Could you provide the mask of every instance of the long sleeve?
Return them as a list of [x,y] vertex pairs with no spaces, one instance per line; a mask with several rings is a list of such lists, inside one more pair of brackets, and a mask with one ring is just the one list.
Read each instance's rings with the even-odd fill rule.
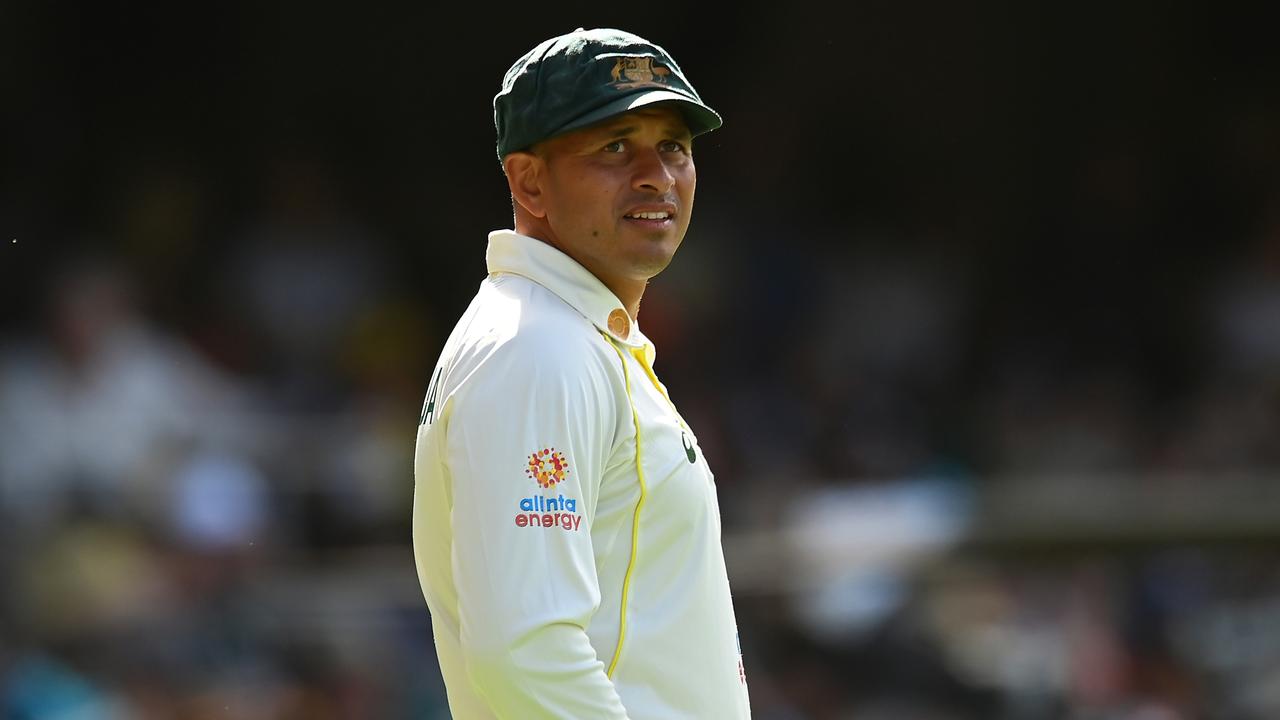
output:
[[585,631],[601,602],[590,529],[612,437],[615,407],[602,371],[590,355],[549,352],[552,342],[514,342],[489,359],[450,400],[446,428],[445,450],[451,474],[453,546],[451,565],[457,592],[461,650],[470,684],[498,718],[626,718],[626,711]]

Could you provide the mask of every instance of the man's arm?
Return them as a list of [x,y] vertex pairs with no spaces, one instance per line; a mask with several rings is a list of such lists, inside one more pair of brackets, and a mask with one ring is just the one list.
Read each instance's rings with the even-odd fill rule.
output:
[[458,595],[461,644],[470,681],[499,718],[625,718],[627,712],[585,632],[601,601],[590,531],[614,425],[614,405],[603,370],[572,349],[541,342],[503,347],[452,399],[446,427],[447,458],[452,475],[453,574]]

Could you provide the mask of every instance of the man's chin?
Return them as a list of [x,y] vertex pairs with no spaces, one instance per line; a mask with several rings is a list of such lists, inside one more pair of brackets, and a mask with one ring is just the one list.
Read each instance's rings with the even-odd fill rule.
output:
[[636,276],[646,278],[652,278],[667,268],[675,253],[675,248],[670,248],[668,252],[666,249],[660,251],[639,253],[633,256],[631,264]]

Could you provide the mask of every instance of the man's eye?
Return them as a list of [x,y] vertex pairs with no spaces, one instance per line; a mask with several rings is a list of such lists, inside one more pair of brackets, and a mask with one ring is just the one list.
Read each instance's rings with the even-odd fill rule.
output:
[[664,152],[677,152],[682,153],[686,152],[685,145],[677,141],[671,140],[670,141],[666,141],[662,144],[661,149]]
[[603,151],[609,153],[620,153],[624,151],[624,145],[621,140],[611,142],[604,146]]

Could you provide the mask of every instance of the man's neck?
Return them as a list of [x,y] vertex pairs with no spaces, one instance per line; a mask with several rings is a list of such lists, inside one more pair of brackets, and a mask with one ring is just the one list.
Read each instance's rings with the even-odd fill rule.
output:
[[615,288],[610,288],[614,293],[622,302],[625,309],[633,322],[637,321],[639,308],[643,292],[647,283],[641,283],[639,287],[634,294],[634,299],[629,299],[629,297]]
[[642,296],[647,286],[647,280],[638,280],[605,276],[579,259],[574,258],[606,286],[622,304],[632,321],[636,321]]
[[642,296],[648,284],[648,280],[639,280],[627,278],[617,278],[604,275],[582,258],[576,257],[558,243],[548,239],[535,228],[521,227],[521,223],[517,222],[515,229],[517,233],[538,240],[551,246],[568,256],[586,269],[611,291],[621,303],[633,322],[637,320],[639,308]]

